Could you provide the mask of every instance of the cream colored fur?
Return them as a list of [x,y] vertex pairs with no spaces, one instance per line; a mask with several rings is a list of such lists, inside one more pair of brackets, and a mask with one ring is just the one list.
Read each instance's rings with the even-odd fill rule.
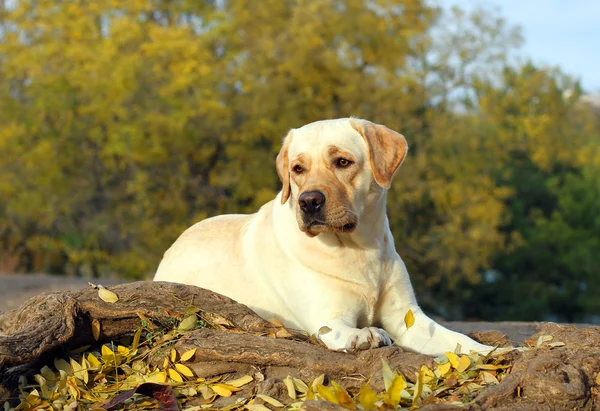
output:
[[[403,349],[431,355],[440,355],[460,345],[462,351],[487,351],[491,348],[443,327],[426,316],[418,306],[405,265],[396,251],[386,212],[386,193],[392,177],[406,155],[407,146],[403,136],[382,126],[358,119],[339,119],[316,122],[290,132],[277,159],[278,172],[285,186],[276,198],[251,215],[224,215],[201,221],[184,232],[165,254],[154,279],[196,285],[228,296],[248,306],[265,318],[278,318],[287,326],[317,334],[330,349],[363,349],[391,344],[390,338]],[[310,190],[321,190],[327,195],[322,223],[306,223],[298,205],[299,194]],[[407,330],[403,318],[410,309],[414,314],[415,324]],[[342,157],[352,158],[349,167],[340,167]]]

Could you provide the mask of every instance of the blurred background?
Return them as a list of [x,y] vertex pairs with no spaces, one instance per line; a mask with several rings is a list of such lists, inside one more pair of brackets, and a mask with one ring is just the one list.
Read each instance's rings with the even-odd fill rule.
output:
[[184,229],[203,218],[223,213],[250,213],[274,197],[281,187],[273,163],[287,130],[324,118],[357,116],[383,124],[406,135],[412,149],[389,191],[388,210],[397,248],[408,267],[422,306],[431,314],[454,320],[541,320],[600,323],[600,62],[599,3],[593,1],[297,0],[0,0],[0,273],[43,273],[77,277],[138,279],[151,278],[163,253]]

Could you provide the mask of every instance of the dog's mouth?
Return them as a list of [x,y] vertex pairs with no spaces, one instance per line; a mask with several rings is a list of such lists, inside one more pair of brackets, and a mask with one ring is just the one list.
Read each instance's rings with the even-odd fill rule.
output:
[[308,236],[313,237],[321,233],[328,232],[332,232],[344,234],[348,234],[353,233],[359,223],[356,221],[329,222],[325,222],[320,220],[314,220],[300,225],[301,231],[305,232]]

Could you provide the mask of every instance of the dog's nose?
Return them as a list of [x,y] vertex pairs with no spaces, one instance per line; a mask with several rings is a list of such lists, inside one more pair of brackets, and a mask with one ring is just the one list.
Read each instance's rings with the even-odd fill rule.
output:
[[299,197],[298,202],[301,209],[304,213],[309,214],[314,214],[319,211],[325,202],[325,198],[324,194],[319,191],[310,191],[302,193]]

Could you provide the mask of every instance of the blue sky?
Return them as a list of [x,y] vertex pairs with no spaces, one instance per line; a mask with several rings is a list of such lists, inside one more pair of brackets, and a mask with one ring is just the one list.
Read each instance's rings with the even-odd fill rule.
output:
[[531,58],[533,62],[539,65],[559,66],[564,72],[578,78],[586,92],[600,93],[600,0],[439,0],[435,2],[444,7],[455,5],[468,10],[480,5],[496,7],[509,24],[521,26],[524,43],[519,55]]

